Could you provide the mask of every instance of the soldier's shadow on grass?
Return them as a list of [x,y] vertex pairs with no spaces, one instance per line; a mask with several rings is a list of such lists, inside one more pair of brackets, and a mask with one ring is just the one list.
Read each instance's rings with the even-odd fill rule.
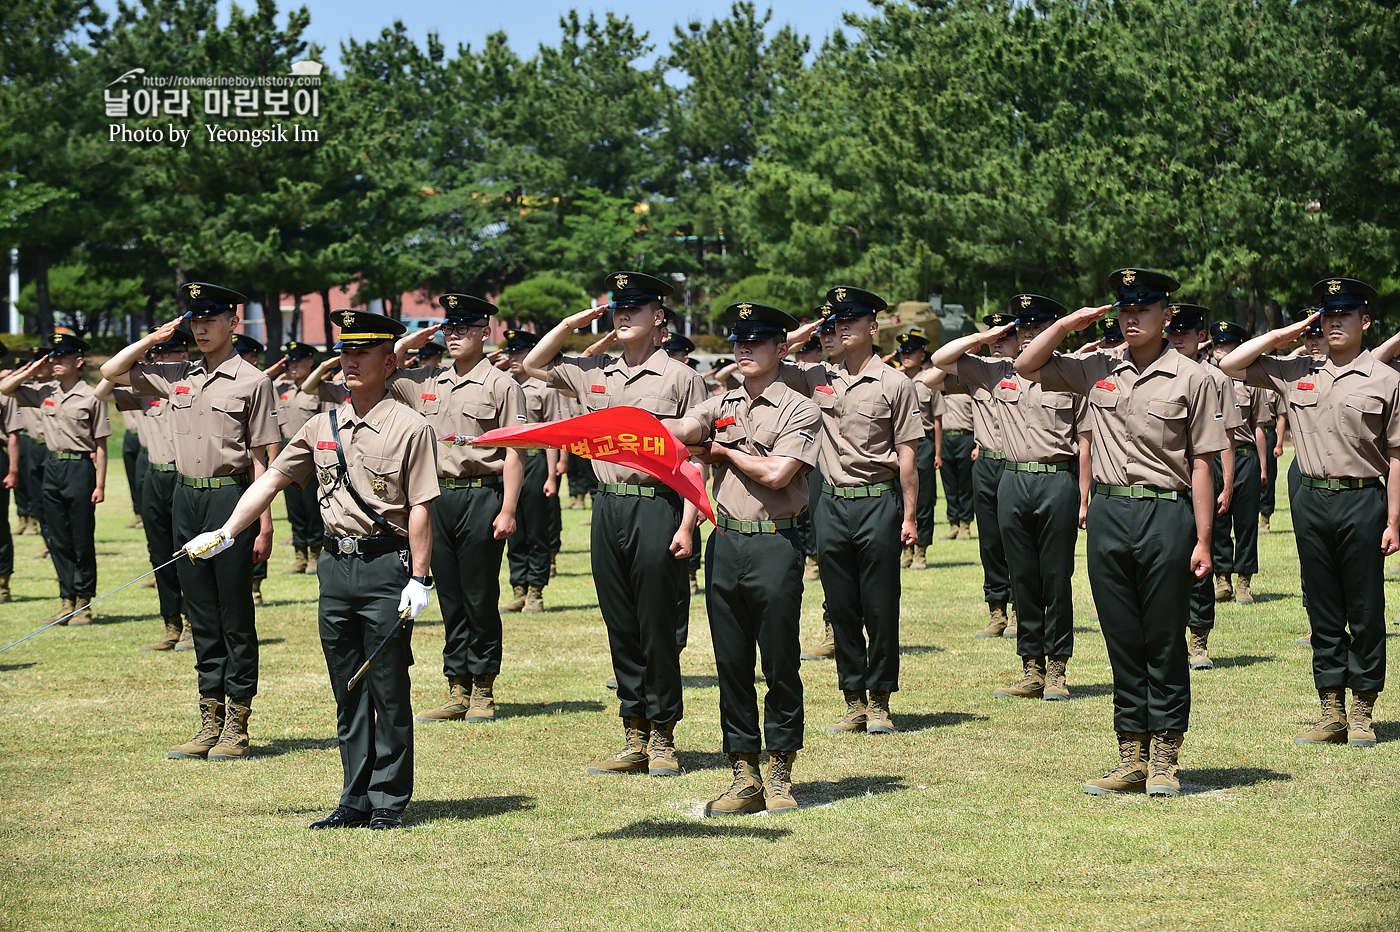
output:
[[252,758],[273,757],[296,752],[333,750],[338,749],[338,740],[335,736],[324,738],[295,738],[279,739],[271,741],[265,745],[255,745],[251,747]]
[[1114,687],[1111,683],[1076,684],[1071,681],[1069,688],[1071,700],[1093,698],[1112,695]]
[[0,664],[0,672],[11,672],[30,668],[38,665],[38,662],[24,662],[26,663]]
[[[1271,592],[1267,593],[1253,593],[1253,599],[1256,604],[1283,600],[1297,597],[1296,593],[1286,592]],[[1237,605],[1233,602],[1227,602],[1221,604],[1230,605]],[[1243,609],[1248,609],[1247,605],[1243,606],[1237,606]]]
[[909,789],[903,777],[891,775],[848,776],[834,781],[815,781],[794,784],[793,791],[801,808],[827,805],[843,799],[880,795]]
[[270,638],[259,638],[259,645],[262,646],[277,645],[285,642],[286,638],[276,637]]
[[592,835],[591,840],[680,839],[705,838],[754,838],[775,842],[792,833],[791,828],[761,826],[735,820],[695,821],[664,821],[653,818],[646,818],[617,829]]
[[899,731],[912,732],[959,725],[972,721],[988,721],[988,716],[972,713],[946,711],[933,713],[902,713],[895,711],[894,720]]
[[438,821],[463,821],[500,816],[535,809],[538,804],[534,797],[523,795],[507,795],[448,800],[414,800],[407,812],[406,824],[417,825]]
[[568,700],[539,703],[500,703],[499,708],[503,718],[542,716],[558,714],[588,713],[603,712],[605,707],[603,703],[591,700]]
[[679,750],[675,753],[682,768],[683,772],[717,770],[727,770],[730,766],[727,755],[716,752],[684,751]]
[[979,565],[974,561],[943,561],[941,562],[928,562],[926,568],[930,570],[974,566]]
[[1251,666],[1255,664],[1273,662],[1277,659],[1274,655],[1238,655],[1236,656],[1217,657],[1212,658],[1215,669]]
[[[682,675],[682,686],[686,689],[703,689],[716,688],[718,684],[718,680],[716,676],[688,676]],[[756,684],[760,684],[763,682],[761,674],[756,674]]]
[[573,611],[598,611],[598,606],[596,602],[579,605],[558,605],[546,603],[545,614]]
[[1386,743],[1391,741],[1400,740],[1400,721],[1373,721],[1373,728],[1376,733],[1378,743]]
[[946,648],[939,647],[935,645],[900,645],[900,655],[921,655],[946,652]]
[[1224,789],[1240,788],[1269,782],[1292,781],[1292,775],[1264,768],[1244,767],[1240,768],[1186,768],[1181,771],[1182,795],[1190,795]]

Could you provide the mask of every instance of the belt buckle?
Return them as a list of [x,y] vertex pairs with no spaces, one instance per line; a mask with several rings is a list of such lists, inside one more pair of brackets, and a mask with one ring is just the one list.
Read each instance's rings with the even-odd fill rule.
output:
[[359,548],[359,541],[350,537],[339,538],[337,544],[337,548],[339,553],[347,555],[357,553]]
[[1341,480],[1335,478],[1327,479],[1327,490],[1341,490]]
[[1129,498],[1145,498],[1146,487],[1133,485],[1128,487],[1129,489]]

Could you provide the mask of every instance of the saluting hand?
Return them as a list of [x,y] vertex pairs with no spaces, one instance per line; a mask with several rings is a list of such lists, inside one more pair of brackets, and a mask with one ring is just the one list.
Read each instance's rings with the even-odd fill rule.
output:
[[1080,331],[1097,321],[1114,305],[1106,304],[1095,307],[1083,307],[1063,318],[1064,324],[1072,331]]
[[1304,330],[1320,318],[1322,313],[1318,312],[1311,315],[1306,319],[1272,331],[1270,335],[1273,339],[1273,347],[1278,348],[1289,346],[1301,340]]
[[568,325],[568,329],[577,330],[586,327],[602,317],[607,307],[606,305],[599,305],[566,317],[563,323]]
[[795,351],[811,339],[816,332],[822,322],[819,317],[802,325],[797,329],[788,333],[786,341],[791,351]]
[[984,345],[989,345],[997,340],[1007,331],[1015,328],[1017,322],[1013,322],[1006,324],[989,328],[985,331],[974,334],[978,342]]
[[168,342],[181,324],[187,319],[187,315],[181,315],[163,324],[144,339],[148,346],[153,346],[160,343]]
[[412,349],[420,349],[428,343],[441,329],[443,324],[437,323],[415,331],[402,338],[398,342],[398,346],[405,350]]

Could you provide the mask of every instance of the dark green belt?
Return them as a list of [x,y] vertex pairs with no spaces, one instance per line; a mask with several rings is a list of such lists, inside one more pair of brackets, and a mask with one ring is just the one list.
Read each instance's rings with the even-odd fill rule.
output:
[[744,521],[732,519],[722,515],[716,515],[716,522],[717,527],[746,534],[767,533],[773,533],[779,530],[786,530],[795,527],[797,523],[795,519],[779,519],[764,521]]
[[491,476],[448,478],[439,477],[438,482],[441,489],[453,489],[476,488],[497,484],[501,481],[501,476]]
[[598,487],[599,491],[620,496],[635,496],[647,498],[654,498],[657,493],[656,487],[631,484],[601,483]]
[[[1239,446],[1234,448],[1234,452],[1236,456],[1242,456],[1252,454],[1257,452],[1255,446]],[[1222,451],[1217,451],[1215,455],[1218,459],[1221,455]]]
[[945,437],[950,436],[965,436],[974,433],[970,430],[952,429],[946,429],[942,432]]
[[176,472],[176,466],[172,463],[148,463],[149,469],[159,472]]
[[91,454],[87,454],[63,452],[51,451],[48,457],[53,460],[77,460],[88,459]]
[[1358,479],[1319,479],[1307,476],[1301,476],[1301,483],[1305,486],[1313,488],[1332,490],[1348,490],[1365,488],[1382,484],[1380,478]]
[[31,435],[31,441],[40,445],[47,445],[45,439],[41,437]]
[[245,486],[249,484],[249,477],[245,474],[216,477],[192,477],[180,474],[178,478],[181,484],[195,489],[215,489],[228,486]]
[[1018,462],[1007,460],[1005,466],[1006,471],[1036,473],[1056,473],[1068,470],[1072,464],[1066,462],[1041,463],[1037,462]]
[[1095,490],[1096,494],[1120,497],[1176,500],[1183,494],[1176,491],[1163,490],[1152,487],[1139,485],[1127,486],[1101,484],[1096,484]]
[[886,481],[867,486],[853,487],[841,487],[823,483],[822,489],[825,493],[838,497],[850,499],[877,497],[894,487],[893,482]]
[[987,449],[982,449],[979,453],[979,457],[985,457],[997,460],[1005,460],[1006,458],[1004,453]]

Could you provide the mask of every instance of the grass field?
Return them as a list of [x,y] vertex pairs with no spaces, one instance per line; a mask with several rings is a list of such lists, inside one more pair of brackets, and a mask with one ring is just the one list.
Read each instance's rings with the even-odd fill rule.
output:
[[[691,645],[684,655],[686,718],[676,731],[686,773],[678,779],[588,777],[585,764],[621,741],[602,622],[594,603],[582,512],[564,511],[564,547],[544,615],[506,617],[505,668],[496,686],[502,721],[418,727],[416,789],[405,832],[307,832],[306,825],[335,805],[341,783],[332,702],[315,629],[315,576],[280,576],[291,555],[282,515],[259,628],[263,643],[260,693],[251,726],[258,759],[239,764],[166,761],[166,748],[187,738],[196,722],[192,653],[138,653],[158,632],[154,590],[132,588],[99,605],[93,627],[51,629],[0,657],[0,924],[5,929],[915,929],[1061,930],[1088,929],[1390,930],[1400,928],[1400,729],[1395,700],[1381,696],[1375,749],[1294,746],[1292,735],[1316,715],[1308,650],[1293,643],[1305,630],[1288,512],[1282,490],[1273,534],[1264,539],[1254,607],[1221,605],[1212,647],[1217,669],[1195,675],[1193,726],[1182,754],[1184,796],[1174,799],[1085,797],[1079,785],[1114,762],[1110,677],[1080,554],[1076,584],[1077,654],[1069,670],[1074,702],[993,700],[992,690],[1019,672],[1011,640],[973,640],[984,619],[975,541],[935,542],[928,571],[904,573],[902,688],[893,705],[899,736],[827,736],[821,727],[841,712],[830,661],[804,665],[809,742],[796,763],[798,813],[717,821],[698,818],[700,804],[728,784],[703,596],[692,603]],[[116,436],[107,503],[99,508],[99,591],[107,591],[148,568],[141,531],[123,529],[130,516]],[[32,560],[39,538],[17,537],[16,602],[0,608],[0,638],[8,644],[58,607],[51,564]],[[442,625],[434,604],[416,625],[414,707],[440,701]],[[802,628],[809,638],[820,631],[820,583],[808,583]]]

